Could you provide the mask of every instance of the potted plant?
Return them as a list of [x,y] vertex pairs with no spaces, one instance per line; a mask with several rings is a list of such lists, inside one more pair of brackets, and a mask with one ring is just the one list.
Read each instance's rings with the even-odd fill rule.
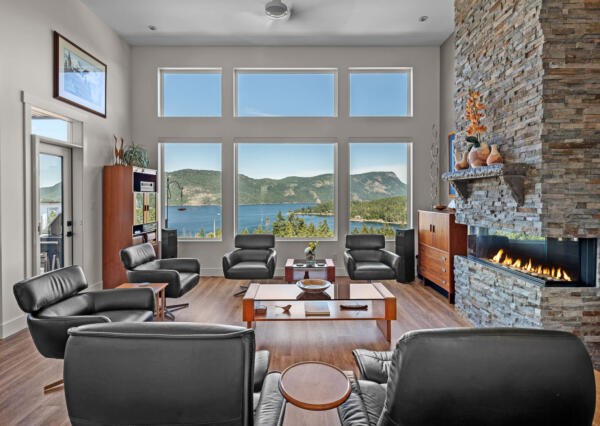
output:
[[317,241],[311,241],[305,249],[305,253],[307,261],[312,262],[315,260],[316,256],[316,249],[318,246],[319,242]]
[[480,167],[486,165],[486,161],[490,153],[490,149],[486,143],[481,141],[481,134],[487,130],[486,126],[480,124],[480,119],[485,117],[485,105],[480,100],[480,93],[477,91],[470,91],[466,109],[465,117],[470,123],[470,124],[466,131],[467,138],[466,139],[472,146],[469,152],[469,164],[473,167]]

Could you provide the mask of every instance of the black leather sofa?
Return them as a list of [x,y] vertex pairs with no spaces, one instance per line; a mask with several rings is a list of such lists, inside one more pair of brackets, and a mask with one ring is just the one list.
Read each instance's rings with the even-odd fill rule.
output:
[[[126,271],[128,281],[134,283],[150,282],[155,283],[169,283],[164,292],[167,298],[179,298],[191,290],[198,284],[200,276],[200,263],[198,259],[190,258],[179,258],[157,259],[154,249],[150,243],[143,243],[120,250],[121,261]],[[172,320],[174,319],[173,311],[189,307],[188,303],[168,305],[165,312],[166,317]]]
[[64,370],[65,394],[69,416],[73,425],[213,425],[279,425],[282,421],[285,406],[284,399],[278,390],[279,372],[268,373],[269,351],[255,351],[254,330],[231,326],[190,323],[150,323],[145,324],[103,324],[79,327],[69,330],[70,337],[67,344]]
[[[228,279],[246,280],[265,279],[271,279],[274,275],[277,257],[277,253],[275,249],[275,237],[271,234],[237,234],[234,242],[236,249],[224,255],[222,261],[224,277]],[[240,291],[236,295],[242,294],[246,291],[248,286],[242,285]]]
[[398,280],[400,277],[400,258],[397,254],[385,249],[385,239],[384,235],[378,234],[348,234],[346,238],[344,258],[346,269],[351,280]]
[[[19,307],[28,314],[27,323],[36,348],[44,356],[50,358],[63,359],[69,328],[87,324],[117,322],[152,321],[155,304],[153,290],[146,288],[120,289],[84,292],[88,285],[81,266],[70,266],[18,282],[12,288]],[[48,390],[54,386],[49,385],[44,390]],[[53,384],[59,385],[61,381]]]
[[406,333],[397,343],[394,352],[377,352],[355,349],[354,354],[360,370],[360,379],[354,382],[352,395],[338,410],[343,425],[414,426],[497,426],[516,425],[539,426],[588,426],[592,424],[595,406],[595,384],[593,368],[588,352],[578,337],[566,332],[526,329],[501,328],[425,330]]

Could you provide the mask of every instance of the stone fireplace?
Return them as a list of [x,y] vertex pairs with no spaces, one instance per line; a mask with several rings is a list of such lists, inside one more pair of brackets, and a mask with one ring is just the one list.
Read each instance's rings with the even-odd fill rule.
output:
[[444,174],[456,189],[456,222],[469,225],[469,256],[455,257],[456,310],[476,326],[536,327],[571,331],[581,337],[592,356],[596,367],[600,367],[600,213],[600,48],[600,8],[589,2],[561,0],[501,0],[495,1],[455,0],[455,104],[457,149],[466,150],[464,113],[469,89],[479,91],[488,110],[482,124],[489,129],[482,139],[489,144],[497,143],[505,165]]

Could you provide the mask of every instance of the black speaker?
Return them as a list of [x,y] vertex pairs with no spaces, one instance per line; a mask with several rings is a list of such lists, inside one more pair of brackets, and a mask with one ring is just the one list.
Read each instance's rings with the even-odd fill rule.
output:
[[162,259],[171,258],[176,258],[178,253],[178,248],[177,229],[162,229],[161,254]]
[[396,254],[400,256],[400,271],[398,281],[405,283],[409,283],[415,281],[415,262],[414,239],[414,229],[398,229],[396,232],[395,244],[396,242]]

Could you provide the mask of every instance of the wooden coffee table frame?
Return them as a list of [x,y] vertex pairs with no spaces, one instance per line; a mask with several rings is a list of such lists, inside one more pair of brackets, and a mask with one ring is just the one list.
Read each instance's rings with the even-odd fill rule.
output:
[[[272,284],[263,284],[251,283],[243,299],[242,310],[243,320],[248,328],[253,328],[255,322],[260,321],[306,321],[359,320],[375,320],[377,324],[387,341],[391,341],[391,321],[397,319],[396,304],[396,298],[382,283],[362,284],[351,284],[355,285],[372,285],[377,291],[381,297],[376,299],[365,300],[353,299],[339,299],[327,300],[330,310],[330,316],[306,316],[303,309],[304,301],[298,300],[291,301],[287,299],[277,300],[262,300],[256,298],[260,286],[268,286]],[[368,310],[342,310],[339,305],[348,303],[363,303],[368,305]],[[292,303],[292,310],[287,314],[283,313],[281,309],[276,308],[277,305],[286,305]],[[254,313],[257,305],[267,305],[267,314]]]

